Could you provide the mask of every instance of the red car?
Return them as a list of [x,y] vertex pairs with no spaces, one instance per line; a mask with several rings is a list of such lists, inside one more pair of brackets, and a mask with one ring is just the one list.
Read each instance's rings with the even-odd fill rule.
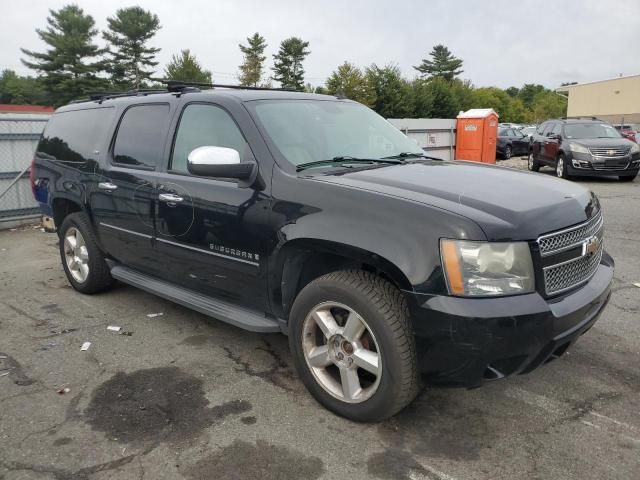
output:
[[623,124],[614,125],[614,128],[619,131],[622,136],[637,143],[640,143],[640,133],[635,126],[630,125],[626,124],[622,125]]

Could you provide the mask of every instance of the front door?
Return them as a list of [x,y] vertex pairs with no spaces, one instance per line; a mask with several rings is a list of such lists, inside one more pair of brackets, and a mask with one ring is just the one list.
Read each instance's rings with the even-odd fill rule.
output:
[[90,202],[101,244],[112,257],[126,266],[150,273],[157,273],[158,266],[153,251],[153,239],[155,234],[156,182],[156,168],[160,165],[169,124],[170,105],[161,103],[132,106],[124,111],[105,162],[98,172],[90,193]]
[[192,176],[187,170],[187,157],[190,152],[199,146],[221,146],[237,150],[243,162],[253,156],[250,147],[230,114],[220,106],[204,103],[190,103],[184,107],[179,120],[167,171],[158,178],[157,187],[158,208],[156,213],[157,251],[164,264],[164,277],[174,282],[228,301],[264,311],[267,301],[266,288],[265,234],[269,208],[269,197],[256,190],[240,187],[237,181]]
[[555,122],[552,128],[546,135],[544,142],[544,153],[543,153],[545,161],[554,164],[558,156],[559,150],[560,140],[560,136],[562,127],[560,123]]

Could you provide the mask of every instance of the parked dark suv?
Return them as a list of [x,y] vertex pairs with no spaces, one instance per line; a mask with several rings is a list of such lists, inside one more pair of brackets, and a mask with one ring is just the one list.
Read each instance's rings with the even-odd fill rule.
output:
[[77,291],[88,294],[109,289],[116,279],[250,331],[288,333],[293,360],[303,383],[318,401],[336,413],[358,421],[380,420],[402,410],[416,395],[421,378],[430,383],[476,387],[487,381],[529,371],[556,358],[593,325],[608,300],[615,263],[603,248],[603,217],[597,197],[581,186],[528,173],[470,162],[446,162],[426,157],[416,144],[368,108],[346,99],[302,93],[216,88],[201,90],[173,83],[170,93],[149,92],[117,96],[101,96],[57,109],[43,133],[31,173],[34,191],[44,213],[54,218],[60,240],[60,254],[67,279]]
[[539,125],[533,137],[528,160],[528,169],[537,172],[542,164],[554,167],[558,177],[569,179],[574,176],[590,176],[615,175],[622,181],[633,181],[640,171],[640,145],[623,137],[614,127],[596,118],[570,118],[557,120],[549,120]]

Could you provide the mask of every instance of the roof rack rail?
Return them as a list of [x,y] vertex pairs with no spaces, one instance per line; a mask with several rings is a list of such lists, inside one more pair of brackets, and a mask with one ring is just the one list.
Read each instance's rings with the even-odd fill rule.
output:
[[70,102],[71,104],[87,102],[88,101],[95,101],[100,102],[107,99],[131,96],[141,96],[145,95],[167,93],[167,91],[162,89],[136,89],[138,90],[122,91],[93,91],[85,92],[88,97],[74,100]]
[[564,116],[566,117],[561,117],[562,120],[574,120],[588,119],[596,121],[604,121],[594,116]]
[[212,83],[194,82],[176,80],[152,79],[154,80],[163,83],[167,85],[167,90],[171,92],[179,92],[189,88],[198,87],[203,87],[212,89],[217,88],[223,88],[247,90],[256,90],[279,91],[286,91],[293,92],[297,90],[285,88],[273,88],[265,87],[247,86],[223,84]]

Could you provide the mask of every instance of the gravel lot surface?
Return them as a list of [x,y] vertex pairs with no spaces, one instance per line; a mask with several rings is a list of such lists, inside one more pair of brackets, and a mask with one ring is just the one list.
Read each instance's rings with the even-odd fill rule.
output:
[[[528,375],[492,383],[480,389],[426,389],[408,409],[385,423],[366,425],[349,422],[324,410],[308,395],[293,370],[285,336],[250,334],[125,285],[105,294],[85,296],[71,290],[64,276],[57,251],[57,237],[34,228],[0,232],[0,479],[244,479],[467,479],[640,479],[640,288],[632,284],[640,281],[640,179],[625,184],[612,180],[579,181],[599,194],[605,212],[606,246],[618,263],[612,300],[598,323],[564,357]],[[525,168],[524,159],[512,159],[499,165]],[[106,330],[109,325],[121,326],[130,336]],[[86,340],[92,343],[87,352],[79,349]],[[149,319],[148,313],[164,314]]]

